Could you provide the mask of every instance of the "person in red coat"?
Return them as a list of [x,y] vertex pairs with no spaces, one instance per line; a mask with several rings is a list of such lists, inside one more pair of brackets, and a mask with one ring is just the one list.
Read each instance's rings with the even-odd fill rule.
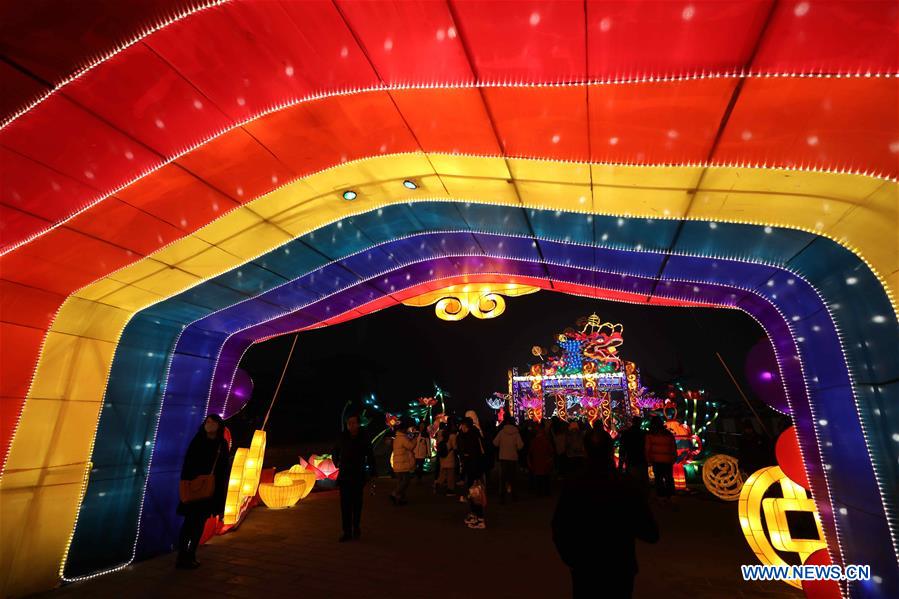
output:
[[535,435],[531,441],[527,457],[528,468],[534,477],[536,487],[542,495],[547,496],[551,495],[551,476],[554,463],[554,450],[549,436],[542,424],[536,427]]
[[668,499],[674,494],[673,468],[677,453],[674,435],[665,427],[660,417],[656,416],[651,419],[649,431],[645,439],[645,453],[647,462],[652,466],[656,490],[658,497]]

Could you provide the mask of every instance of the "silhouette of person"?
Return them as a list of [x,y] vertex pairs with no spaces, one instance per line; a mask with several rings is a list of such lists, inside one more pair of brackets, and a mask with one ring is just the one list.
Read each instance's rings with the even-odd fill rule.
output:
[[[571,571],[573,598],[602,597],[612,599],[626,599],[632,596],[634,579],[638,571],[635,548],[635,538],[654,544],[659,538],[658,527],[650,510],[644,488],[636,481],[617,472],[612,461],[611,444],[607,440],[608,435],[594,434],[585,437],[586,463],[584,469],[567,480],[559,499],[552,520],[553,541],[562,560]],[[604,514],[610,516],[605,518],[590,517],[589,514]]]
[[364,490],[367,478],[366,467],[366,460],[375,474],[375,461],[371,444],[366,431],[360,424],[359,416],[352,415],[347,418],[346,429],[340,434],[332,454],[333,461],[339,469],[338,478],[343,535],[339,538],[340,543],[353,539],[359,539],[361,535],[361,516],[363,504]]

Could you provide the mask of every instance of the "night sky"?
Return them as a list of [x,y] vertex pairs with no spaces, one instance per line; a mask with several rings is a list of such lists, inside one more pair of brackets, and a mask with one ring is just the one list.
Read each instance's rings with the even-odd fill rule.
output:
[[[531,346],[551,347],[558,333],[594,311],[604,320],[624,324],[624,342],[619,354],[639,365],[645,386],[663,391],[665,383],[676,378],[707,391],[710,398],[738,403],[739,395],[714,354],[719,350],[747,394],[752,395],[742,376],[747,352],[765,333],[753,319],[737,310],[655,307],[596,300],[543,291],[529,296],[508,299],[506,313],[494,320],[478,320],[471,316],[457,323],[437,319],[432,308],[395,307],[336,326],[301,333],[268,427],[270,444],[307,442],[331,439],[337,432],[341,409],[347,400],[359,400],[364,394],[375,393],[382,407],[395,412],[419,396],[431,395],[434,381],[451,395],[447,408],[460,414],[467,409],[476,409],[484,418],[489,410],[483,400],[492,392],[506,390],[508,368],[524,368],[532,362]],[[241,364],[250,374],[255,384],[253,398],[238,418],[250,425],[262,423],[294,335],[288,335],[251,347]]]

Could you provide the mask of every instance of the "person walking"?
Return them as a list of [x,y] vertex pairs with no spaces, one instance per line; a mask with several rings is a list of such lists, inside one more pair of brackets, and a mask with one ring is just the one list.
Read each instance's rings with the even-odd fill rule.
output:
[[426,463],[431,456],[431,439],[426,427],[423,423],[419,426],[419,430],[414,451],[415,465],[415,475],[419,483],[422,479]]
[[674,493],[673,468],[677,453],[674,435],[665,427],[660,417],[654,416],[650,423],[650,428],[645,440],[645,452],[646,460],[652,467],[657,496],[668,502]]
[[414,452],[416,443],[415,439],[417,432],[415,428],[404,424],[396,435],[393,443],[392,464],[393,470],[397,477],[397,484],[389,499],[396,505],[406,505],[406,493],[415,468],[415,461]]
[[566,444],[567,438],[567,423],[555,416],[551,422],[552,441],[555,453],[556,467],[556,472],[561,478],[568,472]]
[[456,452],[455,433],[451,433],[449,428],[442,428],[438,434],[440,435],[437,446],[437,455],[440,469],[436,483],[436,488],[438,492],[443,492],[448,496],[453,496],[455,491]]
[[[601,596],[611,599],[628,599],[632,597],[634,581],[638,570],[635,548],[636,538],[653,544],[659,540],[659,529],[649,508],[644,488],[631,479],[617,472],[612,461],[611,446],[601,435],[591,435],[585,441],[586,462],[584,468],[567,479],[552,518],[552,537],[561,559],[570,569],[573,599],[583,599]],[[609,518],[583,518],[586,513],[615,514]]]
[[524,444],[518,429],[510,415],[506,414],[502,426],[494,438],[493,445],[498,448],[498,455],[500,463],[500,503],[505,503],[507,496],[514,498],[514,488],[519,456],[519,452],[523,449]]
[[223,514],[230,468],[229,447],[224,435],[225,427],[224,422],[218,414],[210,414],[204,421],[190,443],[185,455],[181,472],[179,493],[182,498],[176,512],[184,517],[178,539],[178,554],[175,568],[182,569],[196,569],[200,565],[196,558],[197,549],[207,520],[210,516]]
[[648,466],[645,448],[645,433],[642,429],[643,418],[635,415],[632,419],[630,427],[622,431],[619,442],[619,467],[621,471],[625,472],[645,485],[648,483]]
[[527,466],[533,478],[537,492],[544,496],[549,496],[551,492],[551,477],[554,460],[554,452],[550,438],[544,426],[536,426],[536,428],[527,453]]
[[460,501],[466,501],[469,490],[474,483],[483,476],[483,461],[484,451],[483,440],[479,431],[474,425],[470,417],[465,417],[460,426],[460,431],[456,439],[456,447],[460,459],[462,472],[465,482],[465,494],[460,497]]
[[366,463],[374,476],[376,469],[375,460],[370,440],[365,429],[360,426],[360,418],[356,415],[350,415],[346,421],[346,428],[340,435],[332,452],[332,459],[339,470],[337,479],[340,496],[341,519],[343,532],[338,542],[344,542],[361,537],[361,517],[365,485],[367,480]]
[[579,421],[572,421],[568,424],[568,428],[565,437],[565,448],[568,473],[574,474],[583,467],[586,455],[584,444],[584,432]]

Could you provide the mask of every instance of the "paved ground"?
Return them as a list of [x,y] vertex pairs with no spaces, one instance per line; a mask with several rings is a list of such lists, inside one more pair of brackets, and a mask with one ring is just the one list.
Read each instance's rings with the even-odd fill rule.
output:
[[[315,493],[290,510],[271,511],[263,507],[255,508],[238,531],[215,539],[199,550],[200,570],[175,571],[172,554],[136,564],[120,572],[62,588],[45,595],[49,599],[66,597],[189,598],[221,596],[274,599],[290,597],[339,598],[349,597],[430,598],[560,598],[570,596],[568,573],[554,552],[548,525],[554,503],[549,499],[523,497],[513,505],[501,506],[495,501],[488,507],[488,530],[469,530],[461,524],[466,511],[464,504],[431,494],[428,484],[410,489],[410,505],[393,508],[386,499],[391,480],[379,479],[373,495],[367,495],[363,522],[364,538],[358,542],[338,544],[339,510],[336,492]],[[656,508],[663,537],[658,545],[639,545],[640,573],[636,581],[635,597],[716,599],[724,597],[795,598],[803,595],[782,583],[744,583],[739,576],[739,563],[756,563],[739,530],[735,506],[705,496],[681,497],[677,510]]]

